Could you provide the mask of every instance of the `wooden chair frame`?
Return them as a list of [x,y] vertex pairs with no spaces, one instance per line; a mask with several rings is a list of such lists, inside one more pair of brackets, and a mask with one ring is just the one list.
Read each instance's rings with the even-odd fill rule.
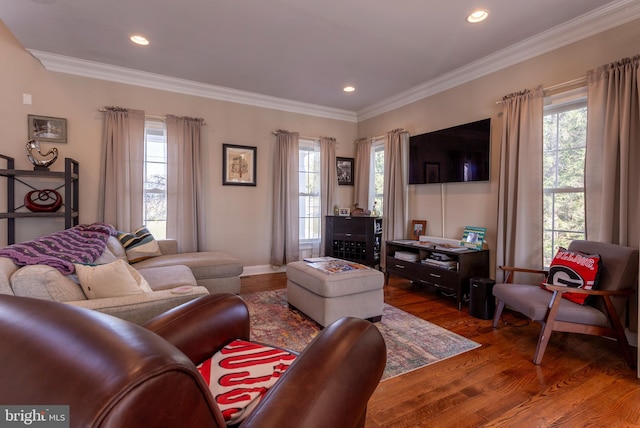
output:
[[[533,320],[541,324],[541,330],[533,360],[534,364],[540,364],[553,331],[576,333],[608,337],[616,339],[622,351],[624,359],[632,370],[636,365],[636,360],[625,334],[624,328],[612,303],[611,297],[629,297],[635,295],[635,289],[624,289],[612,291],[602,290],[590,290],[571,288],[544,283],[544,287],[552,292],[547,312],[543,320]],[[568,292],[595,296],[603,301],[610,327],[606,327],[561,321],[556,320],[563,292]],[[547,275],[549,271],[499,266],[500,269],[506,272],[505,283],[513,283],[513,274],[519,272]],[[506,302],[499,300],[493,322],[493,328],[497,327]],[[537,288],[539,285],[531,284]]]

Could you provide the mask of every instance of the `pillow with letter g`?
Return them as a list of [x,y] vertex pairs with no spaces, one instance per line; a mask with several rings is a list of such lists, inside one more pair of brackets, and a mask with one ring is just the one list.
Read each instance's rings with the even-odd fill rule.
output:
[[[560,247],[552,261],[547,279],[547,283],[560,286],[565,286],[571,288],[581,288],[586,290],[593,289],[597,286],[598,277],[601,259],[599,255],[594,255],[571,251]],[[566,292],[561,295],[576,304],[584,305],[588,296],[584,294]]]

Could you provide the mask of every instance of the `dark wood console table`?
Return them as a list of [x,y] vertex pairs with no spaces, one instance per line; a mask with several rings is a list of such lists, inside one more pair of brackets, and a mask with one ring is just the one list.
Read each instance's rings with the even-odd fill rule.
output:
[[[414,241],[405,241],[386,241],[386,257],[385,284],[387,284],[390,274],[398,275],[418,283],[436,287],[455,293],[459,310],[461,310],[462,302],[462,296],[469,293],[469,280],[474,277],[489,277],[489,250],[471,250],[453,251],[438,247],[421,245]],[[436,261],[429,264],[425,261],[432,258],[435,252],[436,257],[451,259],[438,265]],[[406,258],[401,260],[402,255]]]

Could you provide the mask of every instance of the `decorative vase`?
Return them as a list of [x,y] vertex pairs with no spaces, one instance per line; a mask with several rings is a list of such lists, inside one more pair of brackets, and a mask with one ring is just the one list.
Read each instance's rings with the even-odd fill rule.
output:
[[[26,145],[26,150],[27,156],[30,162],[34,165],[34,169],[39,170],[48,170],[48,167],[53,164],[56,160],[58,156],[58,152],[57,148],[53,148],[46,152],[47,153],[42,153],[40,149],[40,145],[39,141],[35,140],[29,140]],[[44,159],[37,159],[34,155],[34,151],[41,157],[51,156],[50,158]]]
[[41,190],[34,190],[27,193],[24,198],[24,204],[26,208],[33,212],[55,212],[62,206],[62,196],[56,190],[50,189],[43,189]]

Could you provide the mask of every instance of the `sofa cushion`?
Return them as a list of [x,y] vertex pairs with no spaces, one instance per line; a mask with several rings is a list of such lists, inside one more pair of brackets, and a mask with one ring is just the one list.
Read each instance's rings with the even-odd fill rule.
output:
[[153,291],[172,289],[182,286],[197,286],[196,280],[191,271],[187,266],[181,265],[173,265],[175,266],[157,267],[136,269],[146,280]]
[[203,363],[197,367],[209,386],[215,401],[219,407],[227,424],[232,425],[240,423],[257,405],[264,395],[275,383],[295,359],[296,355],[289,351],[260,344],[239,340],[234,340]]
[[243,268],[239,261],[225,252],[202,252],[180,253],[176,254],[159,256],[139,262],[135,264],[136,269],[152,267],[172,266],[177,264],[189,266],[197,280],[209,278],[215,278],[239,276],[243,272]]
[[126,253],[124,248],[116,236],[111,236],[107,241],[105,252],[110,252],[115,258],[124,260],[128,261]]
[[14,294],[10,284],[10,277],[18,270],[19,266],[14,263],[11,259],[4,257],[0,257],[0,294],[5,294],[12,295]]
[[52,267],[44,265],[29,265],[21,268],[14,273],[10,279],[12,289],[15,295],[19,296],[28,297],[60,302],[65,302],[82,300],[86,300],[86,297],[76,280],[75,275],[63,275],[56,269]]
[[121,232],[118,233],[118,239],[124,248],[126,253],[127,258],[130,263],[134,263],[145,259],[157,256],[162,255],[158,244],[153,236],[145,226],[142,226],[131,233]]
[[129,295],[152,291],[147,282],[141,275],[126,262],[122,260],[118,260],[108,264],[92,266],[76,264],[76,273],[81,286],[86,296],[90,299],[95,299]]

